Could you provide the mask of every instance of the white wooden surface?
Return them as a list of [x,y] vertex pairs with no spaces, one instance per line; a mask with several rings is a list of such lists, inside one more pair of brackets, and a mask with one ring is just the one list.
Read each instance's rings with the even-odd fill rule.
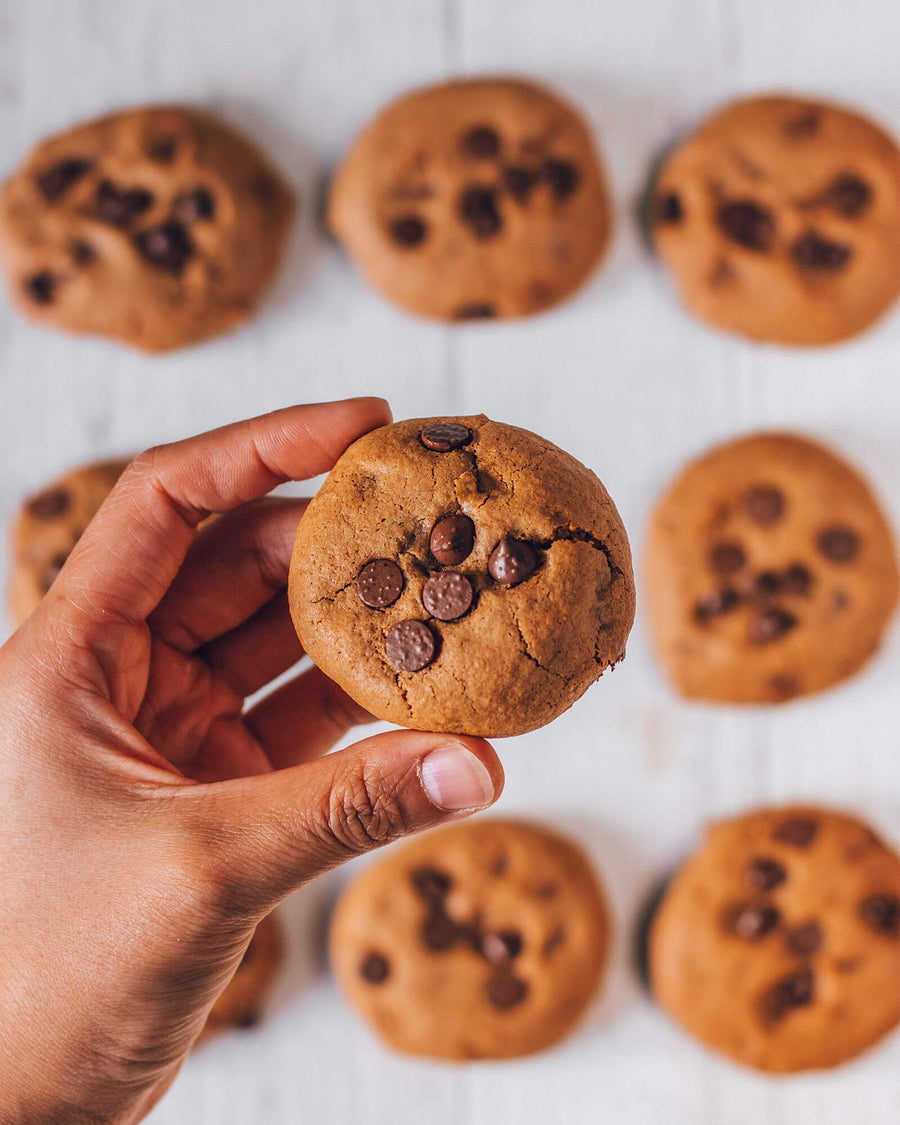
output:
[[[866,107],[900,136],[900,5],[888,0],[276,0],[0,0],[0,172],[7,172],[44,133],[125,103],[166,99],[196,100],[251,131],[276,156],[304,196],[303,214],[285,274],[257,322],[232,337],[163,359],[144,358],[100,341],[75,341],[31,328],[0,300],[0,518],[7,522],[22,494],[73,463],[173,438],[288,403],[367,392],[389,395],[397,416],[478,411],[538,430],[597,469],[618,502],[639,558],[651,501],[684,459],[719,438],[760,426],[791,426],[825,439],[868,471],[900,528],[900,310],[864,339],[826,351],[785,351],[718,336],[683,315],[637,235],[632,208],[654,153],[704,112],[736,92],[782,88],[819,93]],[[705,819],[764,801],[799,798],[834,802],[863,812],[900,846],[900,632],[864,676],[827,696],[770,711],[750,712],[685,705],[672,697],[651,658],[640,616],[625,663],[547,730],[500,745],[509,781],[499,809],[543,818],[581,837],[605,875],[619,934],[605,994],[580,1032],[557,1050],[527,1061],[455,1069],[392,1057],[351,1017],[327,976],[320,950],[325,911],[346,871],[305,890],[286,905],[292,957],[264,1027],[218,1041],[191,1059],[151,1121],[156,1125],[390,1122],[394,1125],[522,1125],[598,1121],[678,1125],[842,1125],[848,1120],[895,1125],[900,1117],[900,1035],[858,1062],[828,1075],[773,1081],[730,1066],[687,1041],[644,997],[630,965],[630,936],[638,906],[654,880],[688,848]],[[409,319],[366,291],[346,260],[314,228],[316,185],[366,118],[387,98],[419,82],[477,72],[516,72],[547,80],[574,100],[594,125],[610,171],[618,210],[617,236],[606,266],[581,295],[557,312],[526,323],[445,328]]]

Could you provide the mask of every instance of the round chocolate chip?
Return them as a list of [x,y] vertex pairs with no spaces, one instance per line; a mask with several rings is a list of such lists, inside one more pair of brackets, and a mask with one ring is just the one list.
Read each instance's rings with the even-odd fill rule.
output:
[[194,254],[194,247],[184,228],[177,223],[169,222],[144,231],[136,237],[135,242],[140,253],[154,266],[176,276],[180,276],[187,262]]
[[794,817],[783,822],[776,827],[772,834],[774,839],[780,842],[789,844],[795,847],[806,848],[812,844],[818,832],[818,824],[815,820],[804,817]]
[[44,271],[29,278],[25,283],[25,289],[29,296],[35,303],[44,305],[52,303],[55,295],[56,279],[49,271]]
[[819,923],[814,919],[790,929],[786,935],[786,942],[789,950],[797,956],[812,956],[820,949],[824,941],[824,933]]
[[435,524],[430,535],[429,544],[432,555],[442,565],[451,566],[460,564],[468,557],[474,547],[475,529],[473,521],[465,515],[458,514],[444,517]]
[[496,157],[499,153],[501,144],[499,134],[492,128],[485,125],[480,125],[469,129],[462,139],[462,148],[466,155],[475,159],[488,159]]
[[431,576],[426,582],[422,591],[422,602],[427,612],[440,621],[448,622],[457,620],[465,615],[471,607],[474,595],[471,583],[466,577],[456,572],[444,572]]
[[530,577],[537,569],[539,558],[534,548],[527,542],[504,536],[489,555],[488,570],[492,578],[499,584],[512,586],[521,582]]
[[716,572],[724,575],[734,573],[742,568],[746,561],[746,556],[740,544],[732,542],[724,542],[714,546],[710,552],[709,561],[711,568]]
[[487,960],[497,963],[509,961],[516,958],[521,951],[523,943],[521,934],[515,931],[504,931],[497,933],[487,933],[480,936],[480,951]]
[[444,898],[452,886],[452,878],[444,872],[432,867],[423,867],[415,870],[411,875],[412,883],[417,894],[427,901],[438,902]]
[[895,937],[900,936],[900,898],[892,895],[881,894],[870,896],[860,904],[860,913],[864,921],[875,930],[889,937]]
[[780,919],[779,911],[774,906],[751,904],[747,904],[735,908],[730,919],[730,929],[739,938],[749,941],[756,941],[762,939],[776,927]]
[[459,212],[462,220],[478,239],[488,239],[498,234],[504,225],[497,206],[495,188],[475,185],[464,190],[459,203]]
[[477,303],[460,307],[455,314],[457,320],[490,319],[496,316],[496,311],[494,306],[486,303]]
[[684,216],[684,211],[680,196],[673,192],[666,192],[655,197],[652,208],[652,219],[654,223],[674,225],[680,223]]
[[780,980],[769,989],[764,998],[765,1013],[772,1019],[780,1019],[796,1008],[806,1006],[813,1002],[815,994],[815,979],[811,969],[805,968]]
[[818,272],[832,272],[842,269],[851,257],[852,251],[850,247],[823,238],[815,230],[810,230],[794,241],[791,247],[790,254],[797,267],[803,270]]
[[747,491],[742,498],[742,505],[747,515],[757,523],[763,526],[768,526],[778,521],[783,514],[785,507],[785,499],[783,494],[779,489],[772,486],[757,486]]
[[42,521],[49,521],[57,519],[68,511],[71,504],[71,496],[65,489],[59,488],[45,491],[30,499],[26,506],[26,510],[31,517]]
[[421,670],[431,663],[435,656],[436,646],[434,634],[423,621],[408,619],[395,625],[387,632],[385,640],[385,653],[390,664],[399,671],[414,672]]
[[780,591],[782,586],[782,580],[780,575],[773,571],[762,571],[756,577],[753,584],[753,592],[754,596],[764,599],[772,597]]
[[770,892],[787,880],[787,873],[784,867],[775,860],[764,858],[755,858],[745,872],[745,883],[753,889],[765,893]]
[[550,158],[545,161],[543,167],[543,177],[555,197],[560,200],[566,198],[575,192],[579,184],[580,176],[578,168],[568,160]]
[[149,158],[159,163],[168,164],[174,160],[177,148],[176,138],[170,135],[156,137],[150,141],[147,146],[147,154]]
[[172,209],[172,218],[185,226],[199,220],[211,220],[215,213],[215,201],[211,192],[204,187],[198,187],[192,190],[182,193],[175,199]]
[[717,223],[725,235],[733,241],[747,249],[759,252],[767,252],[771,247],[775,233],[775,220],[771,212],[752,201],[745,200],[721,204],[717,212]]
[[525,982],[509,973],[500,971],[490,978],[487,987],[487,993],[490,1003],[499,1010],[508,1010],[518,1005],[527,997],[528,987]]
[[431,950],[443,952],[451,949],[462,936],[460,928],[442,910],[438,910],[428,916],[422,926],[421,934],[424,944]]
[[517,202],[524,203],[539,180],[539,173],[527,167],[514,165],[504,169],[503,178],[503,183],[506,190]]
[[456,423],[435,423],[427,426],[421,431],[420,440],[428,449],[438,452],[447,452],[471,443],[473,435],[468,428]]
[[812,575],[805,565],[798,563],[793,563],[785,570],[781,578],[781,591],[786,594],[802,596],[807,594],[812,586]]
[[144,188],[124,189],[119,188],[109,179],[101,182],[97,190],[95,201],[95,213],[98,218],[118,227],[125,227],[136,217],[144,212],[152,206],[155,197]]
[[391,237],[395,243],[405,248],[411,248],[417,246],[423,242],[426,236],[427,230],[425,222],[416,215],[404,215],[392,221],[390,228]]
[[384,608],[396,602],[403,590],[405,582],[402,570],[397,563],[392,560],[379,558],[372,560],[363,566],[359,573],[357,580],[358,595],[364,604],[372,608]]
[[852,173],[845,173],[840,175],[834,180],[825,193],[825,200],[843,216],[849,218],[855,218],[862,214],[870,205],[873,193],[870,185]]
[[859,539],[856,533],[850,528],[836,525],[825,529],[818,536],[817,545],[820,552],[830,561],[843,564],[852,561],[859,549]]
[[390,976],[390,968],[388,960],[381,953],[371,952],[364,957],[359,969],[360,975],[366,982],[373,984],[381,984]]
[[70,250],[71,257],[76,264],[80,266],[85,266],[91,264],[97,257],[96,252],[90,244],[82,240],[76,240],[71,243]]
[[753,643],[760,644],[765,644],[779,640],[798,624],[798,619],[786,611],[773,607],[762,611],[750,621],[750,638]]
[[720,590],[712,591],[701,599],[696,605],[694,611],[695,619],[702,624],[714,617],[729,613],[740,604],[740,596],[734,588],[726,587]]
[[80,158],[69,158],[59,162],[38,175],[37,180],[38,186],[45,199],[49,202],[54,202],[64,195],[77,181],[83,177],[92,166],[92,161]]

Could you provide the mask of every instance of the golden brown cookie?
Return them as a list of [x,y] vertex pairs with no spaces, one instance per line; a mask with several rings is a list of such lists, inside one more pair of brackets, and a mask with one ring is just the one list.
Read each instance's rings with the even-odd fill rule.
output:
[[497,737],[536,729],[565,711],[609,666],[622,660],[635,609],[629,543],[614,503],[597,477],[572,457],[534,433],[479,417],[414,419],[383,427],[357,440],[340,459],[300,522],[291,566],[289,596],[292,618],[305,650],[316,664],[377,718],[420,729]]
[[278,269],[293,209],[292,192],[258,149],[241,135],[198,110],[179,106],[152,106],[117,113],[81,125],[41,142],[0,194],[0,250],[14,302],[31,319],[72,332],[110,336],[152,353],[178,348],[224,333],[247,320]]
[[127,464],[128,460],[111,460],[90,464],[70,471],[24,502],[12,527],[10,536],[11,564],[8,595],[9,616],[14,626],[20,625],[36,607],[50,587],[77,541],[106,498]]
[[661,259],[672,273],[686,307],[714,325],[752,338],[798,345],[823,345],[863,332],[894,303],[900,291],[900,151],[891,136],[859,114],[825,103],[774,96],[743,99],[715,113],[667,158],[658,177],[651,205],[652,234]]
[[895,610],[898,596],[898,566],[892,535],[876,500],[864,480],[847,464],[818,444],[790,434],[761,433],[721,445],[687,466],[660,501],[652,519],[646,553],[646,591],[650,625],[657,652],[675,688],[685,697],[737,703],[773,703],[828,688],[859,670],[875,652]]
[[213,1005],[197,1043],[201,1043],[218,1032],[233,1028],[247,1029],[256,1026],[261,1018],[264,999],[282,962],[284,954],[284,941],[281,927],[274,915],[268,915],[261,920],[234,976]]
[[611,212],[604,176],[587,127],[572,107],[543,87],[512,79],[457,80],[410,93],[385,108],[357,139],[335,177],[328,205],[327,223],[377,290],[414,313],[447,320],[526,316],[559,303],[581,285],[600,260],[610,236]]
[[522,820],[480,819],[431,833],[393,850],[388,857],[369,867],[343,894],[332,922],[329,942],[332,965],[345,996],[391,1047],[404,1052],[454,1060],[514,1057],[545,1049],[568,1033],[592,1001],[603,974],[609,942],[609,921],[603,893],[586,855],[569,840]]
[[697,853],[678,871],[653,919],[649,935],[649,963],[652,992],[677,1022],[707,1046],[744,1064],[767,1071],[788,1072],[836,1066],[868,1048],[900,1022],[900,859],[866,825],[851,817],[816,808],[790,807],[760,811],[712,825]]

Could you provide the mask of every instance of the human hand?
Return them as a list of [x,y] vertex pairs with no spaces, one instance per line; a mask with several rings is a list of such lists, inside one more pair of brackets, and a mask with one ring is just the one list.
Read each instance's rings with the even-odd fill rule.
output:
[[[488,743],[480,739],[398,730],[365,739],[336,754],[323,756],[352,725],[371,719],[315,668],[301,673],[246,712],[243,701],[292,665],[302,655],[288,613],[285,588],[295,530],[304,501],[261,497],[284,480],[309,478],[330,468],[350,441],[390,419],[382,400],[359,399],[283,410],[142,454],[127,469],[34,614],[0,651],[0,1122],[21,1125],[42,1122],[136,1122],[144,1116],[172,1083],[214,1000],[235,971],[257,922],[292,890],[353,855],[491,804],[503,786],[502,768]],[[227,513],[196,530],[208,513]]]

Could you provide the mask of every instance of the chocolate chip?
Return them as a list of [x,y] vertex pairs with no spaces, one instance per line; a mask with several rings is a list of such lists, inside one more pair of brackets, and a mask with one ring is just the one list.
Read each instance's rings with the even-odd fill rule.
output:
[[382,955],[376,952],[370,952],[365,957],[360,965],[359,971],[362,978],[370,984],[382,984],[390,974],[390,966],[388,960]]
[[428,613],[439,620],[446,622],[458,620],[468,612],[472,605],[474,595],[471,583],[466,577],[456,572],[443,572],[432,576],[425,582],[422,592],[422,603]]
[[731,913],[729,924],[729,929],[739,938],[749,941],[756,941],[762,939],[776,927],[780,919],[779,911],[774,906],[751,904],[747,904],[735,908]]
[[27,513],[34,518],[43,521],[49,521],[54,520],[65,514],[71,504],[71,497],[68,491],[60,488],[47,490],[30,499],[26,506]]
[[674,225],[680,223],[684,217],[684,212],[680,196],[672,191],[655,197],[652,212],[652,219],[654,223]]
[[745,553],[739,544],[732,542],[726,542],[715,545],[710,553],[709,562],[712,569],[721,574],[731,574],[741,569],[746,561]]
[[799,269],[820,272],[830,272],[842,269],[851,256],[852,252],[850,247],[823,238],[815,230],[809,230],[793,242],[790,251],[791,257]]
[[900,899],[895,896],[883,894],[870,896],[860,904],[860,913],[864,921],[875,930],[889,937],[895,937],[900,936]]
[[782,586],[782,580],[780,575],[772,571],[762,571],[756,577],[753,584],[753,592],[754,596],[765,599],[773,596],[778,593]]
[[807,567],[799,563],[794,563],[789,566],[783,574],[781,580],[781,591],[786,594],[802,596],[807,594],[811,588],[813,579],[811,574]]
[[763,526],[768,526],[778,521],[783,514],[785,507],[785,499],[783,493],[777,488],[770,486],[757,486],[747,491],[742,498],[742,505],[747,515],[757,523]]
[[497,315],[494,306],[487,304],[471,304],[458,309],[455,315],[457,320],[490,319]]
[[554,898],[558,892],[558,888],[557,884],[550,882],[546,882],[537,886],[534,890],[535,897],[540,899],[547,900]]
[[728,613],[738,606],[741,599],[736,590],[731,587],[726,587],[720,590],[713,591],[701,598],[695,607],[694,614],[696,620],[702,624],[710,618]]
[[771,987],[764,997],[764,1006],[767,1017],[779,1020],[795,1008],[806,1006],[813,1002],[815,994],[815,978],[810,968],[805,968],[784,978]]
[[491,864],[490,871],[492,876],[497,877],[502,877],[507,871],[509,867],[509,857],[504,853],[499,853],[494,859]]
[[44,569],[41,579],[44,593],[48,592],[51,587],[58,577],[60,572],[69,557],[65,554],[60,554],[55,557],[49,566]]
[[399,245],[406,248],[418,246],[426,237],[426,225],[422,219],[414,215],[406,215],[396,219],[391,223],[390,230],[391,238]]
[[843,216],[849,218],[856,218],[867,209],[872,199],[872,188],[857,176],[849,173],[845,173],[837,177],[825,192],[825,200],[829,203]]
[[252,1007],[243,1011],[237,1015],[234,1021],[235,1028],[242,1030],[249,1030],[258,1026],[262,1019],[262,1015],[258,1008]]
[[780,639],[798,624],[798,619],[786,611],[774,607],[762,611],[750,621],[750,640],[757,644],[766,644]]
[[444,872],[432,867],[423,867],[415,870],[411,876],[414,889],[419,896],[430,902],[440,902],[449,891],[452,885],[452,878]]
[[372,608],[384,608],[395,603],[404,589],[405,582],[403,572],[397,563],[391,560],[380,558],[372,560],[363,566],[357,578],[357,590],[360,601]]
[[485,933],[480,938],[480,953],[490,961],[497,963],[515,959],[521,951],[523,943],[521,934],[515,931],[503,931],[498,933]]
[[537,183],[539,178],[539,173],[526,167],[515,165],[504,168],[503,177],[504,187],[517,202],[524,203]]
[[25,290],[35,303],[44,305],[52,303],[55,294],[56,280],[48,270],[32,276],[25,282]]
[[176,276],[180,276],[186,263],[194,254],[194,247],[186,231],[177,223],[167,222],[156,227],[143,231],[134,239],[140,252],[152,265]]
[[566,198],[575,192],[579,184],[580,176],[578,168],[569,161],[549,158],[545,161],[543,167],[543,177],[555,197],[560,200]]
[[497,132],[489,126],[482,125],[471,128],[464,136],[462,140],[463,151],[469,156],[475,159],[487,159],[496,157],[500,150],[500,138]]
[[499,233],[503,226],[502,218],[497,208],[495,188],[480,186],[471,186],[464,191],[460,199],[459,206],[460,217],[478,239],[488,239]]
[[507,1010],[516,1006],[526,998],[529,989],[525,982],[509,973],[505,972],[499,972],[489,980],[487,987],[488,998],[493,1006],[501,1010]]
[[770,249],[775,233],[775,219],[770,211],[749,200],[722,203],[717,212],[717,222],[724,234],[733,241],[748,249],[759,252],[765,252]]
[[429,915],[422,925],[421,934],[424,944],[431,950],[442,952],[450,950],[462,936],[460,928],[443,911],[437,910]]
[[420,441],[429,449],[439,452],[447,452],[471,443],[472,433],[468,428],[456,423],[435,423],[425,427],[421,432]]
[[210,191],[204,187],[198,187],[193,190],[181,193],[174,201],[172,209],[172,217],[178,222],[184,225],[188,225],[199,220],[211,220],[215,213],[215,200]]
[[120,189],[110,180],[103,180],[98,188],[95,199],[95,212],[98,218],[118,227],[125,227],[134,219],[152,206],[154,198],[150,192],[142,188]]
[[385,653],[390,664],[400,671],[413,672],[421,670],[431,663],[435,655],[436,647],[434,634],[424,622],[412,619],[408,619],[398,623],[387,632],[385,640]]
[[161,136],[153,139],[148,143],[146,151],[148,156],[153,160],[159,163],[168,164],[174,160],[177,148],[176,138],[170,135],[168,136]]
[[803,139],[811,136],[818,131],[821,119],[817,111],[809,110],[800,116],[787,121],[782,124],[783,131],[793,139]]
[[775,840],[801,848],[810,847],[818,832],[818,823],[813,819],[802,817],[794,817],[783,822],[774,829],[772,835]]
[[566,932],[563,926],[559,926],[549,935],[541,949],[541,953],[544,958],[548,957],[566,941]]
[[74,240],[70,247],[70,253],[74,262],[78,265],[83,266],[91,264],[96,258],[96,253],[93,247],[88,243],[82,240]]
[[821,947],[824,941],[824,933],[819,923],[814,919],[790,929],[786,935],[786,942],[789,950],[797,956],[810,956],[816,953]]
[[831,561],[841,564],[851,562],[858,552],[859,544],[859,538],[853,530],[847,527],[837,525],[824,529],[818,536],[817,545],[820,552]]
[[503,585],[515,585],[530,577],[537,568],[539,561],[538,553],[527,542],[504,536],[490,554],[488,562],[488,571],[495,581]]
[[787,872],[783,866],[775,860],[764,858],[755,858],[745,871],[745,883],[754,890],[766,893],[771,891],[787,880]]
[[440,564],[450,566],[460,564],[468,557],[474,547],[475,529],[473,521],[465,515],[458,514],[444,517],[435,523],[430,536],[429,545],[432,555]]
[[92,161],[80,158],[69,158],[59,162],[37,176],[38,186],[45,199],[49,202],[55,202],[60,198],[80,179],[85,175],[92,166]]

